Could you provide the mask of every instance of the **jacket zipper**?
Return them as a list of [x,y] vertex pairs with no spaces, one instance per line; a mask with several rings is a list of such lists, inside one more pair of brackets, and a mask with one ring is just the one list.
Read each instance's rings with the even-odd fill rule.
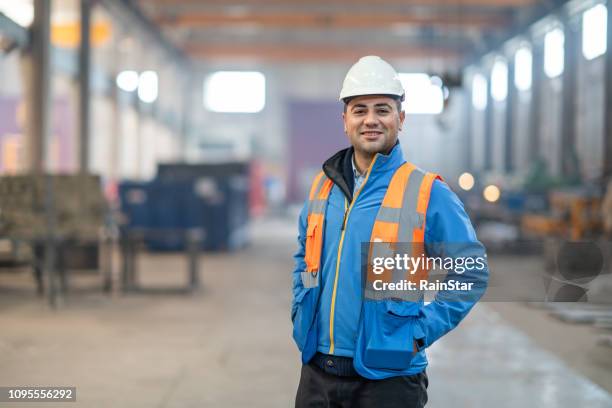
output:
[[337,261],[332,295],[330,313],[330,325],[329,329],[330,339],[330,346],[328,354],[333,354],[335,349],[334,338],[334,327],[335,305],[339,273],[340,262],[342,251],[347,221],[351,211],[358,197],[368,180],[372,168],[378,156],[376,155],[367,170],[366,178],[352,199],[351,202],[347,209],[347,200],[345,196],[345,212],[341,231],[342,231],[337,253]]

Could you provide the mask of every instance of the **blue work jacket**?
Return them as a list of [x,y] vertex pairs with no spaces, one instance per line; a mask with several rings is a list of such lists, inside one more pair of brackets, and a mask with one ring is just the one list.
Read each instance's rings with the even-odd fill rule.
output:
[[[326,162],[325,173],[334,183],[327,203],[318,287],[304,288],[300,273],[307,269],[304,261],[307,224],[307,202],[303,207],[299,219],[298,249],[294,257],[292,310],[293,336],[302,354],[302,363],[306,363],[318,352],[353,358],[356,371],[365,378],[380,379],[403,375],[412,375],[423,371],[427,365],[425,349],[460,323],[484,292],[488,278],[488,268],[473,268],[454,275],[453,279],[475,283],[475,288],[469,295],[459,300],[451,294],[438,292],[434,301],[425,305],[423,301],[404,304],[392,301],[375,302],[365,307],[361,274],[362,244],[370,241],[373,224],[393,174],[405,161],[400,144],[396,145],[388,155],[377,154],[367,179],[358,192],[352,198],[340,178],[343,170],[335,163],[336,171]],[[461,257],[468,256],[486,258],[484,247],[477,239],[475,232],[461,202],[444,182],[437,180],[433,183],[426,215],[425,248],[428,256]],[[364,361],[364,350],[373,341],[386,345],[404,347],[411,353],[409,362],[395,367],[393,353],[377,361]],[[352,150],[348,149],[334,156],[343,155],[352,154]],[[353,199],[353,207],[345,220],[345,214]],[[417,350],[411,350],[416,342]]]

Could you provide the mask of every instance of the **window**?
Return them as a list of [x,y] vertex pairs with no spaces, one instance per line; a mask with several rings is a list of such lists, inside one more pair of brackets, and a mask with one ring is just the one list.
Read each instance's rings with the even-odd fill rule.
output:
[[485,110],[487,106],[487,81],[483,75],[478,73],[474,75],[472,86],[472,103],[475,109],[480,110]]
[[265,105],[265,77],[262,73],[253,71],[220,71],[212,74],[204,81],[204,106],[208,109],[215,112],[248,113],[256,113],[261,111]]
[[131,92],[135,91],[138,87],[139,83],[139,76],[137,72],[130,70],[120,72],[117,76],[116,81],[117,86],[121,89],[127,92]]
[[554,78],[562,74],[564,70],[564,34],[561,28],[556,28],[546,33],[544,44],[544,70],[546,75],[550,78]]
[[491,95],[494,100],[499,101],[503,101],[506,99],[508,92],[508,67],[506,61],[498,57],[495,62],[492,69],[491,76]]
[[443,111],[444,97],[440,79],[436,77],[434,78],[424,73],[400,73],[399,77],[406,94],[403,104],[403,109],[410,114],[439,114]]
[[607,45],[607,9],[605,5],[600,4],[591,8],[583,13],[582,24],[582,51],[584,56],[588,61],[606,53]]
[[151,103],[155,101],[158,96],[158,74],[154,71],[145,71],[140,74],[138,85],[138,96],[141,101],[147,103]]
[[526,46],[522,46],[515,52],[515,68],[514,83],[517,89],[522,91],[526,91],[530,89],[532,85],[532,58],[532,52],[530,48]]

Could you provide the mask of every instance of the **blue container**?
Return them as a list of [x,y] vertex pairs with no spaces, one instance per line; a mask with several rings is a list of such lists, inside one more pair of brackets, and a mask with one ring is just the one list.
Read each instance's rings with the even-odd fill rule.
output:
[[125,226],[129,228],[138,227],[145,228],[149,226],[151,217],[150,210],[150,204],[151,200],[150,193],[150,183],[134,182],[124,182],[118,185],[120,204],[120,209],[125,218]]
[[206,232],[201,249],[214,251],[233,250],[244,247],[248,242],[247,228],[249,220],[249,206],[248,163],[235,163],[190,165],[181,163],[160,165],[158,169],[158,177],[151,183],[139,183],[127,182],[120,185],[121,208],[128,218],[127,227],[145,228],[151,232],[145,239],[148,248],[155,251],[179,251],[187,249],[186,234],[188,229],[199,228]]

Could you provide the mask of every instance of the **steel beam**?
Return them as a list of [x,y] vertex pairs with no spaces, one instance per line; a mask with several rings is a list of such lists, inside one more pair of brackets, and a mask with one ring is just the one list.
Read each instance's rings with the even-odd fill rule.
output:
[[189,28],[199,28],[254,25],[264,28],[298,28],[321,29],[330,28],[339,29],[348,28],[352,29],[373,28],[381,28],[386,26],[403,24],[418,27],[444,27],[445,29],[453,27],[466,27],[493,30],[502,30],[510,26],[512,21],[507,17],[499,15],[480,15],[464,14],[442,15],[407,15],[399,13],[351,13],[346,11],[341,13],[285,12],[237,14],[204,12],[165,16],[155,20],[159,25],[172,27]]
[[152,39],[154,43],[158,44],[178,66],[190,66],[190,61],[183,51],[176,46],[167,39],[160,30],[149,18],[145,16],[140,8],[134,1],[128,0],[97,0],[116,17],[124,19],[126,24],[132,26],[137,26],[144,34]]
[[[520,7],[531,6],[538,3],[538,0],[383,0],[376,2],[372,2],[372,0],[338,0],[335,2],[351,7],[357,4],[371,4],[375,3],[381,7],[388,5],[398,4],[407,5],[415,5],[427,7],[436,6],[477,6],[487,8]],[[207,0],[206,3],[211,4],[222,4],[227,6],[238,5],[250,5],[259,6],[263,4],[280,4],[305,5],[328,3],[330,0],[243,0],[234,2],[226,0]],[[150,2],[160,4],[173,4],[173,5],[202,3],[202,0],[149,0]]]
[[352,48],[339,46],[320,46],[262,45],[258,46],[234,44],[219,44],[213,45],[189,44],[185,46],[186,52],[193,58],[204,58],[208,60],[223,59],[247,59],[273,61],[288,62],[321,61],[350,61],[355,60],[364,55],[373,54],[386,58],[421,58],[438,59],[458,61],[463,55],[453,48],[439,47],[401,47],[358,46]]

